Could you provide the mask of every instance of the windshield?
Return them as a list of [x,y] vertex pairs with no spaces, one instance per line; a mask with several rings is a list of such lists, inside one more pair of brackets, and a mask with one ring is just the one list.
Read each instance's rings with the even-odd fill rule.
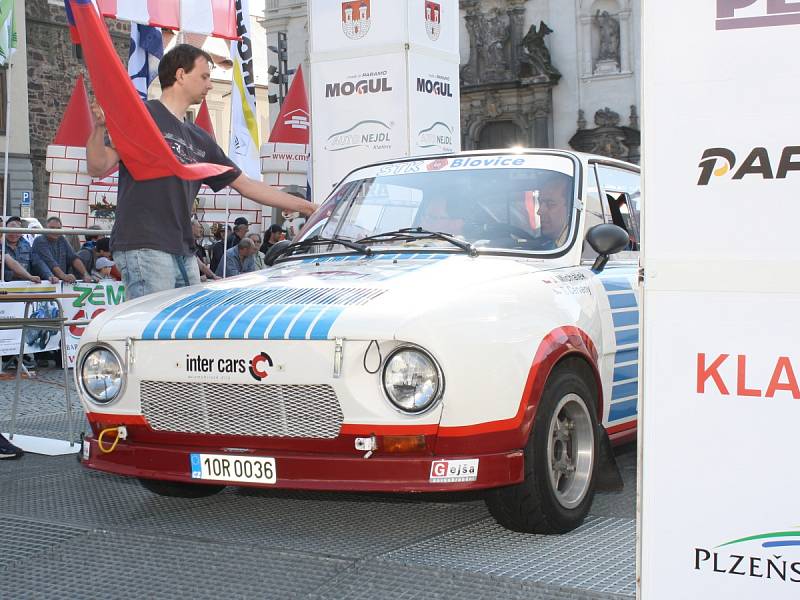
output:
[[[388,235],[380,235],[418,227],[423,231],[443,233],[468,243],[478,249],[529,252],[539,254],[556,253],[568,244],[574,220],[574,163],[568,157],[549,155],[481,155],[475,156],[413,161],[364,168],[355,172],[342,183],[305,229],[303,239],[316,236],[354,241],[380,236],[378,240],[364,241],[374,250],[428,248],[454,248],[448,241],[430,236]],[[347,251],[339,245],[317,245],[304,250],[311,253]]]

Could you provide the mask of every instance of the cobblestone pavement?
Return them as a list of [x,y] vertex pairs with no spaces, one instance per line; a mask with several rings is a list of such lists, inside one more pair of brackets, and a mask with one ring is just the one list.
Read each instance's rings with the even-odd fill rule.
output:
[[[215,496],[198,500],[161,498],[143,489],[135,480],[91,471],[80,466],[74,456],[51,457],[29,454],[17,461],[0,461],[0,535],[5,549],[0,555],[0,598],[211,598],[408,599],[412,598],[485,599],[627,599],[635,596],[635,447],[626,447],[617,454],[626,484],[623,493],[598,495],[585,525],[563,536],[522,535],[505,530],[494,523],[479,496],[424,496],[295,492],[230,488]],[[62,373],[53,369],[39,371],[34,379],[24,381],[17,429],[19,433],[65,439],[66,423]],[[0,376],[0,429],[6,432],[15,383]]]

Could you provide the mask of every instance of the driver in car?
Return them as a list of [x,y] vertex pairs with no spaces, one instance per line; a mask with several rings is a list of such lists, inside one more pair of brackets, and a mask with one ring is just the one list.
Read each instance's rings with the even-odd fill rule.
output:
[[565,244],[569,229],[569,223],[571,180],[568,176],[557,173],[553,173],[543,184],[539,190],[539,207],[537,213],[540,218],[540,249],[545,250],[555,249]]

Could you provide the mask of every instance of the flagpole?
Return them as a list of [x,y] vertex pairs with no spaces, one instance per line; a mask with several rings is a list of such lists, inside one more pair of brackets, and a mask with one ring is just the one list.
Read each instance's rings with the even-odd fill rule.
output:
[[[223,279],[227,276],[226,270],[227,264],[227,243],[228,237],[227,232],[230,210],[229,206],[230,200],[230,194],[226,194],[225,199],[225,209],[226,213],[225,220],[225,224],[223,264]],[[231,100],[231,109],[229,113],[229,147],[230,145],[230,138],[233,128],[233,95],[234,77],[232,74],[231,85],[231,93],[229,96]],[[232,42],[228,40],[229,56],[231,51]],[[237,67],[234,61],[234,69]]]
[[[6,72],[6,85],[7,95],[6,118],[4,171],[3,184],[3,217],[7,216],[8,196],[8,184],[10,143],[11,135],[11,112],[12,104],[11,100],[12,94],[10,93],[11,87],[10,82],[13,63],[13,54],[10,54],[8,62],[8,66]],[[0,262],[0,281],[5,281],[5,232],[0,237],[0,242],[2,245],[2,259]]]

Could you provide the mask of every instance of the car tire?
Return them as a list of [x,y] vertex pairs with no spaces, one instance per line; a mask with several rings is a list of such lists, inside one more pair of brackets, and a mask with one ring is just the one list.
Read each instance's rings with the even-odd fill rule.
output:
[[140,478],[139,481],[143,487],[152,492],[161,496],[184,498],[201,498],[211,496],[216,494],[223,490],[226,486],[222,485],[213,485],[186,483],[171,481],[156,480]]
[[596,411],[597,401],[593,375],[587,365],[580,359],[568,359],[556,367],[546,383],[528,442],[524,450],[525,473],[523,483],[489,491],[485,497],[489,511],[499,524],[511,530],[528,533],[555,534],[568,532],[581,525],[589,511],[595,493],[595,476],[599,451]]

